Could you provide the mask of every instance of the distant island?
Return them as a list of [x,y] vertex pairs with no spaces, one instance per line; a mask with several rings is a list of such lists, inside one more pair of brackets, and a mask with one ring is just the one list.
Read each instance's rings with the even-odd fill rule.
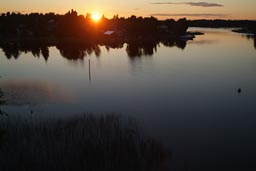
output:
[[217,28],[237,28],[232,31],[240,33],[256,34],[256,21],[244,20],[190,20],[192,21],[188,21],[190,27],[200,27]]

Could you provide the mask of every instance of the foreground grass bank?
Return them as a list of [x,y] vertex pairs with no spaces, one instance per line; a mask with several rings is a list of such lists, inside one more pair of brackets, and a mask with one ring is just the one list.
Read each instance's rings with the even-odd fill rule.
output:
[[67,171],[72,170],[120,170],[124,171],[147,170],[166,170],[166,164],[170,158],[170,153],[164,149],[161,145],[152,139],[146,138],[138,128],[138,125],[132,120],[128,121],[120,118],[120,116],[111,114],[98,116],[92,115],[84,115],[79,117],[59,120],[43,121],[35,123],[27,122],[0,122],[0,171],[11,170],[25,171],[34,170],[40,171],[57,170]]

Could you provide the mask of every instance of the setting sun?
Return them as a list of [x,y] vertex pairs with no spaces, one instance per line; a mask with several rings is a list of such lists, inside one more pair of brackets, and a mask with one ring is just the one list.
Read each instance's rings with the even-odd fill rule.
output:
[[92,19],[96,22],[100,20],[101,19],[101,15],[98,13],[93,13],[91,16]]

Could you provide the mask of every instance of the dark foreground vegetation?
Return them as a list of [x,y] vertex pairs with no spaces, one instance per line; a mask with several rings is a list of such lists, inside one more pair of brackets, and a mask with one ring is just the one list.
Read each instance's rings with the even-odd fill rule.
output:
[[64,171],[95,170],[103,170],[111,171],[115,170],[130,171],[138,171],[163,170],[167,169],[166,165],[170,157],[170,153],[164,149],[162,145],[152,139],[146,137],[139,129],[137,124],[132,120],[125,120],[114,114],[97,116],[93,115],[84,115],[80,117],[57,120],[34,122],[27,122],[1,121],[0,124],[0,170],[3,171],[36,171],[43,171],[60,170]]

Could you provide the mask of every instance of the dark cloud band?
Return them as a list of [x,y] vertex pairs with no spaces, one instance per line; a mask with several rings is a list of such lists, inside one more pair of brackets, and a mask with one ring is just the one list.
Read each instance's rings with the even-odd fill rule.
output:
[[182,17],[220,17],[224,18],[230,15],[228,14],[184,14],[186,13],[182,14],[173,14],[161,13],[157,13],[155,14],[151,14],[151,16],[156,16],[171,17],[177,17],[175,16]]
[[180,3],[170,2],[154,2],[156,3],[152,3],[150,4],[159,5],[187,5],[201,7],[223,7],[224,5],[217,3],[200,2],[184,2]]

